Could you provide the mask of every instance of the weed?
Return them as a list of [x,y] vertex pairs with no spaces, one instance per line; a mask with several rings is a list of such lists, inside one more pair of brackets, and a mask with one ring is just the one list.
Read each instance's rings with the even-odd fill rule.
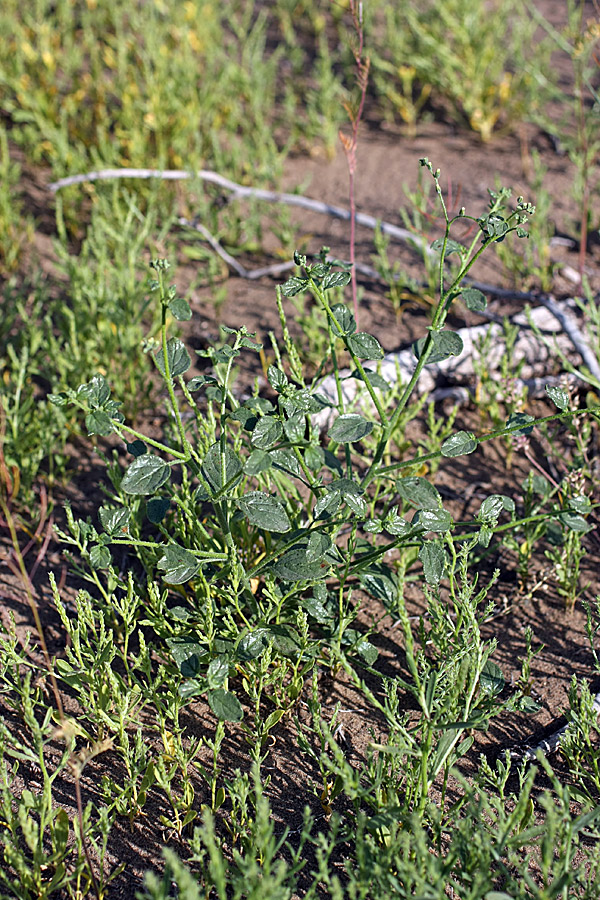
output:
[[424,4],[385,8],[384,26],[385,34],[382,50],[374,56],[375,82],[382,94],[387,109],[399,114],[413,131],[419,114],[427,102],[446,106],[453,116],[466,121],[487,142],[498,127],[511,127],[540,107],[539,84],[542,80],[548,49],[543,43],[534,43],[535,23],[517,3],[505,4],[467,3],[462,0],[440,3],[432,1]]

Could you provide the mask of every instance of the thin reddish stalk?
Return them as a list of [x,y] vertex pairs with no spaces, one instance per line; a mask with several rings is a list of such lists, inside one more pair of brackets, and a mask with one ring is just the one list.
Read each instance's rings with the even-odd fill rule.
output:
[[354,110],[349,103],[346,107],[351,125],[351,134],[349,138],[340,130],[339,136],[347,159],[349,178],[350,232],[350,243],[351,283],[354,315],[358,328],[359,318],[356,271],[355,267],[356,221],[355,180],[357,161],[358,130],[364,109],[370,63],[369,56],[363,58],[364,46],[364,32],[362,16],[362,3],[356,4],[355,0],[350,0],[350,8],[354,30],[358,39],[358,46],[353,50],[356,66],[356,81],[360,91],[358,107]]

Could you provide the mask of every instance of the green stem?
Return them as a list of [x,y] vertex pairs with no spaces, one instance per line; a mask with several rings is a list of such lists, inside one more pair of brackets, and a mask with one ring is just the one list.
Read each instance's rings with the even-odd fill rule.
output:
[[168,299],[165,293],[163,272],[159,269],[158,276],[161,304],[161,332],[164,372],[164,378],[169,395],[172,411],[175,416],[182,446],[186,459],[191,456],[191,449],[186,436],[177,400],[174,392],[173,379],[171,376],[168,356],[167,335],[167,329],[166,324],[168,309]]

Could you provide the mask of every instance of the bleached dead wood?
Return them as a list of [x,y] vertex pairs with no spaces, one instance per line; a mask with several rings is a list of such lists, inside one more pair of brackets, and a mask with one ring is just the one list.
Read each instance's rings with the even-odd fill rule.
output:
[[[230,192],[239,198],[253,198],[272,203],[279,203],[300,208],[346,221],[350,221],[350,210],[300,195],[273,191],[239,184],[215,172],[208,170],[189,172],[181,170],[167,170],[122,168],[99,170],[66,177],[50,184],[49,189],[54,192],[69,186],[103,180],[128,179],[144,179],[181,180],[196,179],[214,184]],[[355,217],[356,224],[375,230],[378,226],[382,233],[401,241],[410,242],[413,246],[428,247],[427,242],[405,229],[363,213],[357,213]]]
[[[554,348],[558,347],[565,358],[571,359],[573,348],[595,379],[600,385],[600,365],[566,303],[561,306],[550,295],[539,295],[538,301],[543,305],[530,312],[531,321],[540,332],[549,331],[554,335],[552,341],[533,333],[523,313],[512,320],[521,326],[513,357],[514,363],[525,360],[520,378],[533,384],[548,371]],[[298,195],[241,185],[211,170],[196,171],[122,168],[99,170],[66,177],[48,185],[53,193],[67,186],[96,181],[128,178],[173,180],[198,179],[218,186],[240,198],[254,198],[275,203],[282,203],[348,221],[351,217],[350,210]],[[473,375],[472,357],[477,343],[491,333],[492,344],[485,358],[488,371],[495,371],[502,353],[500,324],[493,323],[459,330],[465,348],[460,356],[425,368],[417,386],[417,393],[449,390],[440,384],[441,380],[451,381],[453,392],[461,390],[460,383]],[[282,273],[290,266],[286,263],[255,270],[247,270],[227,252],[200,222],[179,221],[197,229],[235,272],[242,277],[254,279],[266,274]],[[355,222],[370,229],[380,228],[381,232],[415,247],[428,247],[426,241],[408,230],[363,213],[356,213]],[[410,348],[386,356],[381,365],[381,375],[391,383],[409,377],[414,365],[414,356]],[[531,300],[534,296],[471,282],[478,288],[496,295]],[[348,403],[354,400],[360,383],[352,379],[343,383],[344,395]],[[326,379],[321,388],[332,400],[337,396],[335,381]],[[358,264],[356,268],[367,274],[376,274],[369,267]]]
[[[485,341],[485,365],[488,372],[492,373],[498,370],[504,349],[502,338],[503,329],[500,324],[493,322],[489,324],[463,328],[458,331],[463,343],[463,351],[459,357],[453,357],[425,367],[416,386],[415,395],[431,394],[434,399],[441,399],[444,395],[452,397],[457,402],[468,398],[467,385],[472,385],[475,373],[473,359],[479,352]],[[515,368],[523,361],[519,374],[519,381],[540,392],[549,380],[545,375],[554,368],[553,343],[566,355],[573,357],[573,345],[556,316],[545,307],[541,306],[514,316],[511,321],[521,327],[512,352],[511,359]],[[399,380],[408,384],[416,363],[412,346],[397,352],[388,353],[380,363],[366,363],[367,368],[376,369],[389,384],[394,384]],[[360,379],[351,378],[341,382],[346,409],[356,409],[370,412],[373,408],[371,398]],[[337,404],[337,388],[334,376],[327,376],[318,391]],[[325,409],[313,418],[314,424],[321,429],[327,428],[335,413],[330,409]],[[530,320],[547,339],[540,338],[528,325]],[[343,379],[351,374],[347,368],[340,373]]]

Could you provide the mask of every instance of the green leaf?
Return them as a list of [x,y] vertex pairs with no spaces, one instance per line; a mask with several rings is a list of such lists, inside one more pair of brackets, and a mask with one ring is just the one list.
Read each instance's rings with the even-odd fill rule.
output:
[[563,525],[573,532],[586,533],[592,530],[590,525],[586,521],[586,520],[579,515],[566,511],[559,513],[558,518]]
[[396,488],[401,498],[407,501],[418,508],[434,510],[440,508],[442,504],[441,496],[436,488],[426,479],[420,476],[408,476],[400,478],[396,481]]
[[98,513],[102,526],[107,533],[112,536],[117,536],[127,531],[130,517],[130,510],[126,508],[110,509],[101,506]]
[[314,515],[316,519],[323,518],[331,518],[337,511],[341,504],[341,497],[339,493],[327,491],[317,501],[314,508]]
[[[297,545],[282,556],[280,560],[274,564],[273,569],[278,576],[284,580],[289,581],[319,580],[327,576],[330,566],[335,560],[327,553],[320,557],[311,561],[307,560],[307,554],[309,541],[306,540]],[[316,553],[314,544],[311,548],[311,553]]]
[[288,386],[288,379],[284,372],[275,366],[269,365],[267,372],[267,377],[270,384],[274,390],[280,393],[282,391]]
[[135,457],[138,457],[146,453],[147,453],[147,448],[143,441],[137,438],[134,442],[127,443],[126,447],[128,452]]
[[352,335],[348,337],[348,346],[353,353],[360,359],[379,360],[384,357],[384,351],[377,339],[370,334],[361,332]]
[[209,664],[207,672],[207,680],[210,688],[220,688],[229,675],[229,660],[227,656],[222,655],[213,658]]
[[187,382],[187,387],[190,392],[193,392],[199,389],[205,385],[218,385],[217,379],[212,376],[199,375],[194,377]]
[[253,340],[249,336],[245,336],[241,339],[239,347],[243,348],[250,349],[256,352],[262,350],[263,346],[262,344]]
[[304,459],[307,467],[313,472],[317,472],[322,468],[324,461],[324,451],[320,446],[314,445],[309,445],[304,452]]
[[274,727],[281,719],[286,712],[286,709],[280,708],[272,711],[267,717],[264,723],[264,730],[267,731]]
[[62,407],[66,406],[69,402],[69,395],[65,392],[60,392],[58,393],[51,393],[47,394],[47,398],[50,403],[57,406]]
[[230,489],[236,485],[242,478],[242,464],[235,452],[227,445],[224,451],[225,473],[222,472],[221,442],[216,442],[209,447],[202,465],[203,475],[215,493],[219,492],[225,484],[229,484]]
[[501,891],[488,891],[483,899],[484,900],[514,900],[514,895],[510,895],[505,892]]
[[324,291],[337,286],[345,286],[351,281],[351,272],[347,271],[343,271],[341,272],[332,272],[324,277],[321,286],[323,291]]
[[448,531],[451,527],[452,521],[450,514],[445,509],[420,509],[415,515],[411,524],[414,525],[418,524],[419,527],[432,532],[440,533]]
[[200,668],[200,658],[204,656],[205,650],[200,643],[186,636],[167,637],[166,643],[171,653],[173,660],[182,674],[184,672],[188,673],[186,677],[192,677],[197,674]]
[[354,648],[360,657],[370,666],[374,665],[377,660],[379,653],[378,649],[366,639],[362,639]]
[[412,530],[412,525],[398,514],[396,510],[393,510],[388,513],[383,522],[384,529],[392,535],[401,536],[408,534]]
[[107,546],[96,545],[92,547],[89,553],[89,557],[90,565],[95,569],[105,569],[109,567],[112,561],[111,554]]
[[570,510],[582,515],[588,514],[591,510],[592,506],[589,498],[583,495],[577,495],[568,499]]
[[288,625],[271,625],[268,630],[271,642],[274,648],[279,654],[292,659],[298,659],[301,652],[298,639],[298,635],[296,631]]
[[206,683],[204,679],[190,679],[183,682],[179,685],[178,692],[179,696],[183,699],[188,699],[205,693],[206,687]]
[[189,305],[185,299],[181,298],[174,298],[168,305],[168,309],[176,320],[181,321],[187,321],[193,316]]
[[343,414],[336,419],[329,430],[328,435],[331,439],[341,443],[349,443],[358,441],[370,434],[374,427],[374,423],[368,421],[358,414]]
[[479,518],[488,524],[495,524],[501,512],[506,511],[512,514],[515,508],[514,502],[511,498],[498,494],[493,494],[488,497],[482,502],[479,513]]
[[473,453],[477,448],[478,442],[473,433],[463,431],[459,431],[452,435],[442,443],[441,450],[442,455],[446,457],[456,457]]
[[337,336],[352,335],[356,330],[356,321],[349,308],[343,304],[337,304],[331,309],[334,319],[332,326],[333,333]]
[[332,544],[331,539],[326,533],[314,531],[309,537],[305,553],[306,562],[309,564],[321,559],[330,548]]
[[495,696],[501,693],[505,685],[505,679],[501,669],[496,663],[488,659],[485,663],[482,669],[479,682],[481,690],[485,693]]
[[279,420],[271,416],[266,416],[259,420],[252,433],[251,440],[253,445],[261,449],[267,449],[273,446],[280,438],[283,432],[282,424]]
[[291,524],[285,509],[279,500],[260,491],[254,491],[246,494],[237,503],[252,524],[270,532],[283,533],[291,529]]
[[442,546],[436,541],[428,541],[422,545],[419,551],[419,558],[422,562],[426,582],[430,585],[438,585],[443,576],[446,564],[446,555]]
[[300,600],[301,607],[320,624],[325,624],[331,622],[333,618],[332,612],[323,604],[319,598],[312,596],[302,596]]
[[94,409],[86,415],[85,420],[86,427],[89,435],[95,434],[101,436],[108,436],[113,432],[114,426],[109,415],[103,409]]
[[170,478],[170,467],[159,457],[149,454],[144,454],[135,459],[127,469],[121,483],[122,489],[127,493],[137,495],[144,495],[153,493]]
[[295,444],[303,440],[306,432],[306,417],[304,412],[300,411],[295,413],[286,420],[283,425],[286,436],[290,443]]
[[198,571],[200,567],[200,563],[196,557],[186,549],[176,544],[169,544],[165,549],[163,556],[158,560],[158,567],[164,571],[164,579],[167,583],[174,584],[182,584],[190,580]]
[[[445,243],[445,256],[447,256],[454,252],[459,254],[461,257],[466,253],[466,249],[463,245],[452,239],[448,239]],[[444,239],[437,239],[432,242],[431,247],[433,251],[441,253],[444,248]]]
[[69,835],[69,817],[67,813],[64,809],[60,808],[55,815],[52,827],[52,843],[55,856],[62,855],[66,849]]
[[[527,426],[528,423],[535,421],[533,416],[521,412],[517,412],[510,415],[506,422],[506,427],[510,428],[519,425]],[[524,427],[513,433],[527,435],[531,434],[534,428],[530,426],[528,427]]]
[[146,510],[147,518],[154,524],[159,524],[164,518],[170,506],[170,502],[168,498],[162,497],[157,497],[149,500],[146,505]]
[[267,630],[263,628],[258,628],[246,634],[240,641],[236,650],[236,655],[239,660],[244,661],[248,661],[260,658],[269,646],[269,635]]
[[362,588],[368,595],[376,599],[381,600],[387,609],[393,609],[398,599],[398,583],[396,574],[385,564],[373,565],[368,569],[359,573],[359,580]]
[[359,495],[348,492],[343,495],[344,503],[358,516],[364,516],[366,511],[367,506],[365,498]]
[[270,454],[264,450],[260,449],[255,449],[249,455],[244,465],[244,471],[246,474],[251,476],[259,474],[271,468],[272,464],[272,459]]
[[93,377],[88,383],[80,385],[77,391],[77,396],[85,398],[90,406],[101,407],[110,397],[110,388],[104,377],[99,374]]
[[221,687],[208,692],[208,702],[213,712],[220,721],[240,722],[243,717],[243,710],[239,701],[235,695]]
[[293,276],[285,282],[281,288],[282,294],[287,297],[291,297],[296,295],[301,292],[306,291],[309,283],[308,279]]
[[[167,341],[167,359],[171,378],[174,378],[185,373],[191,367],[191,359],[185,346],[179,338],[173,337]],[[162,347],[154,356],[157,366],[162,375],[165,376],[165,365]]]
[[288,448],[281,448],[270,451],[272,461],[276,468],[282,469],[292,475],[298,477],[302,474],[300,465],[293,451]]
[[548,396],[558,409],[562,411],[567,410],[569,403],[569,395],[563,388],[556,386],[546,385],[545,390]]
[[369,369],[363,369],[365,378],[358,370],[354,370],[348,378],[354,378],[363,382],[367,382],[372,386],[386,392],[390,390],[390,385],[385,379],[376,372]]
[[[439,332],[430,332],[433,344],[433,347],[427,359],[426,365],[437,363],[453,356],[459,356],[463,350],[463,343],[461,337],[455,332],[447,330]],[[423,337],[416,341],[413,348],[416,358],[419,359],[423,350],[427,337]]]
[[487,307],[487,300],[484,294],[479,290],[475,288],[464,288],[461,292],[461,296],[463,301],[469,310],[476,312],[483,312]]

